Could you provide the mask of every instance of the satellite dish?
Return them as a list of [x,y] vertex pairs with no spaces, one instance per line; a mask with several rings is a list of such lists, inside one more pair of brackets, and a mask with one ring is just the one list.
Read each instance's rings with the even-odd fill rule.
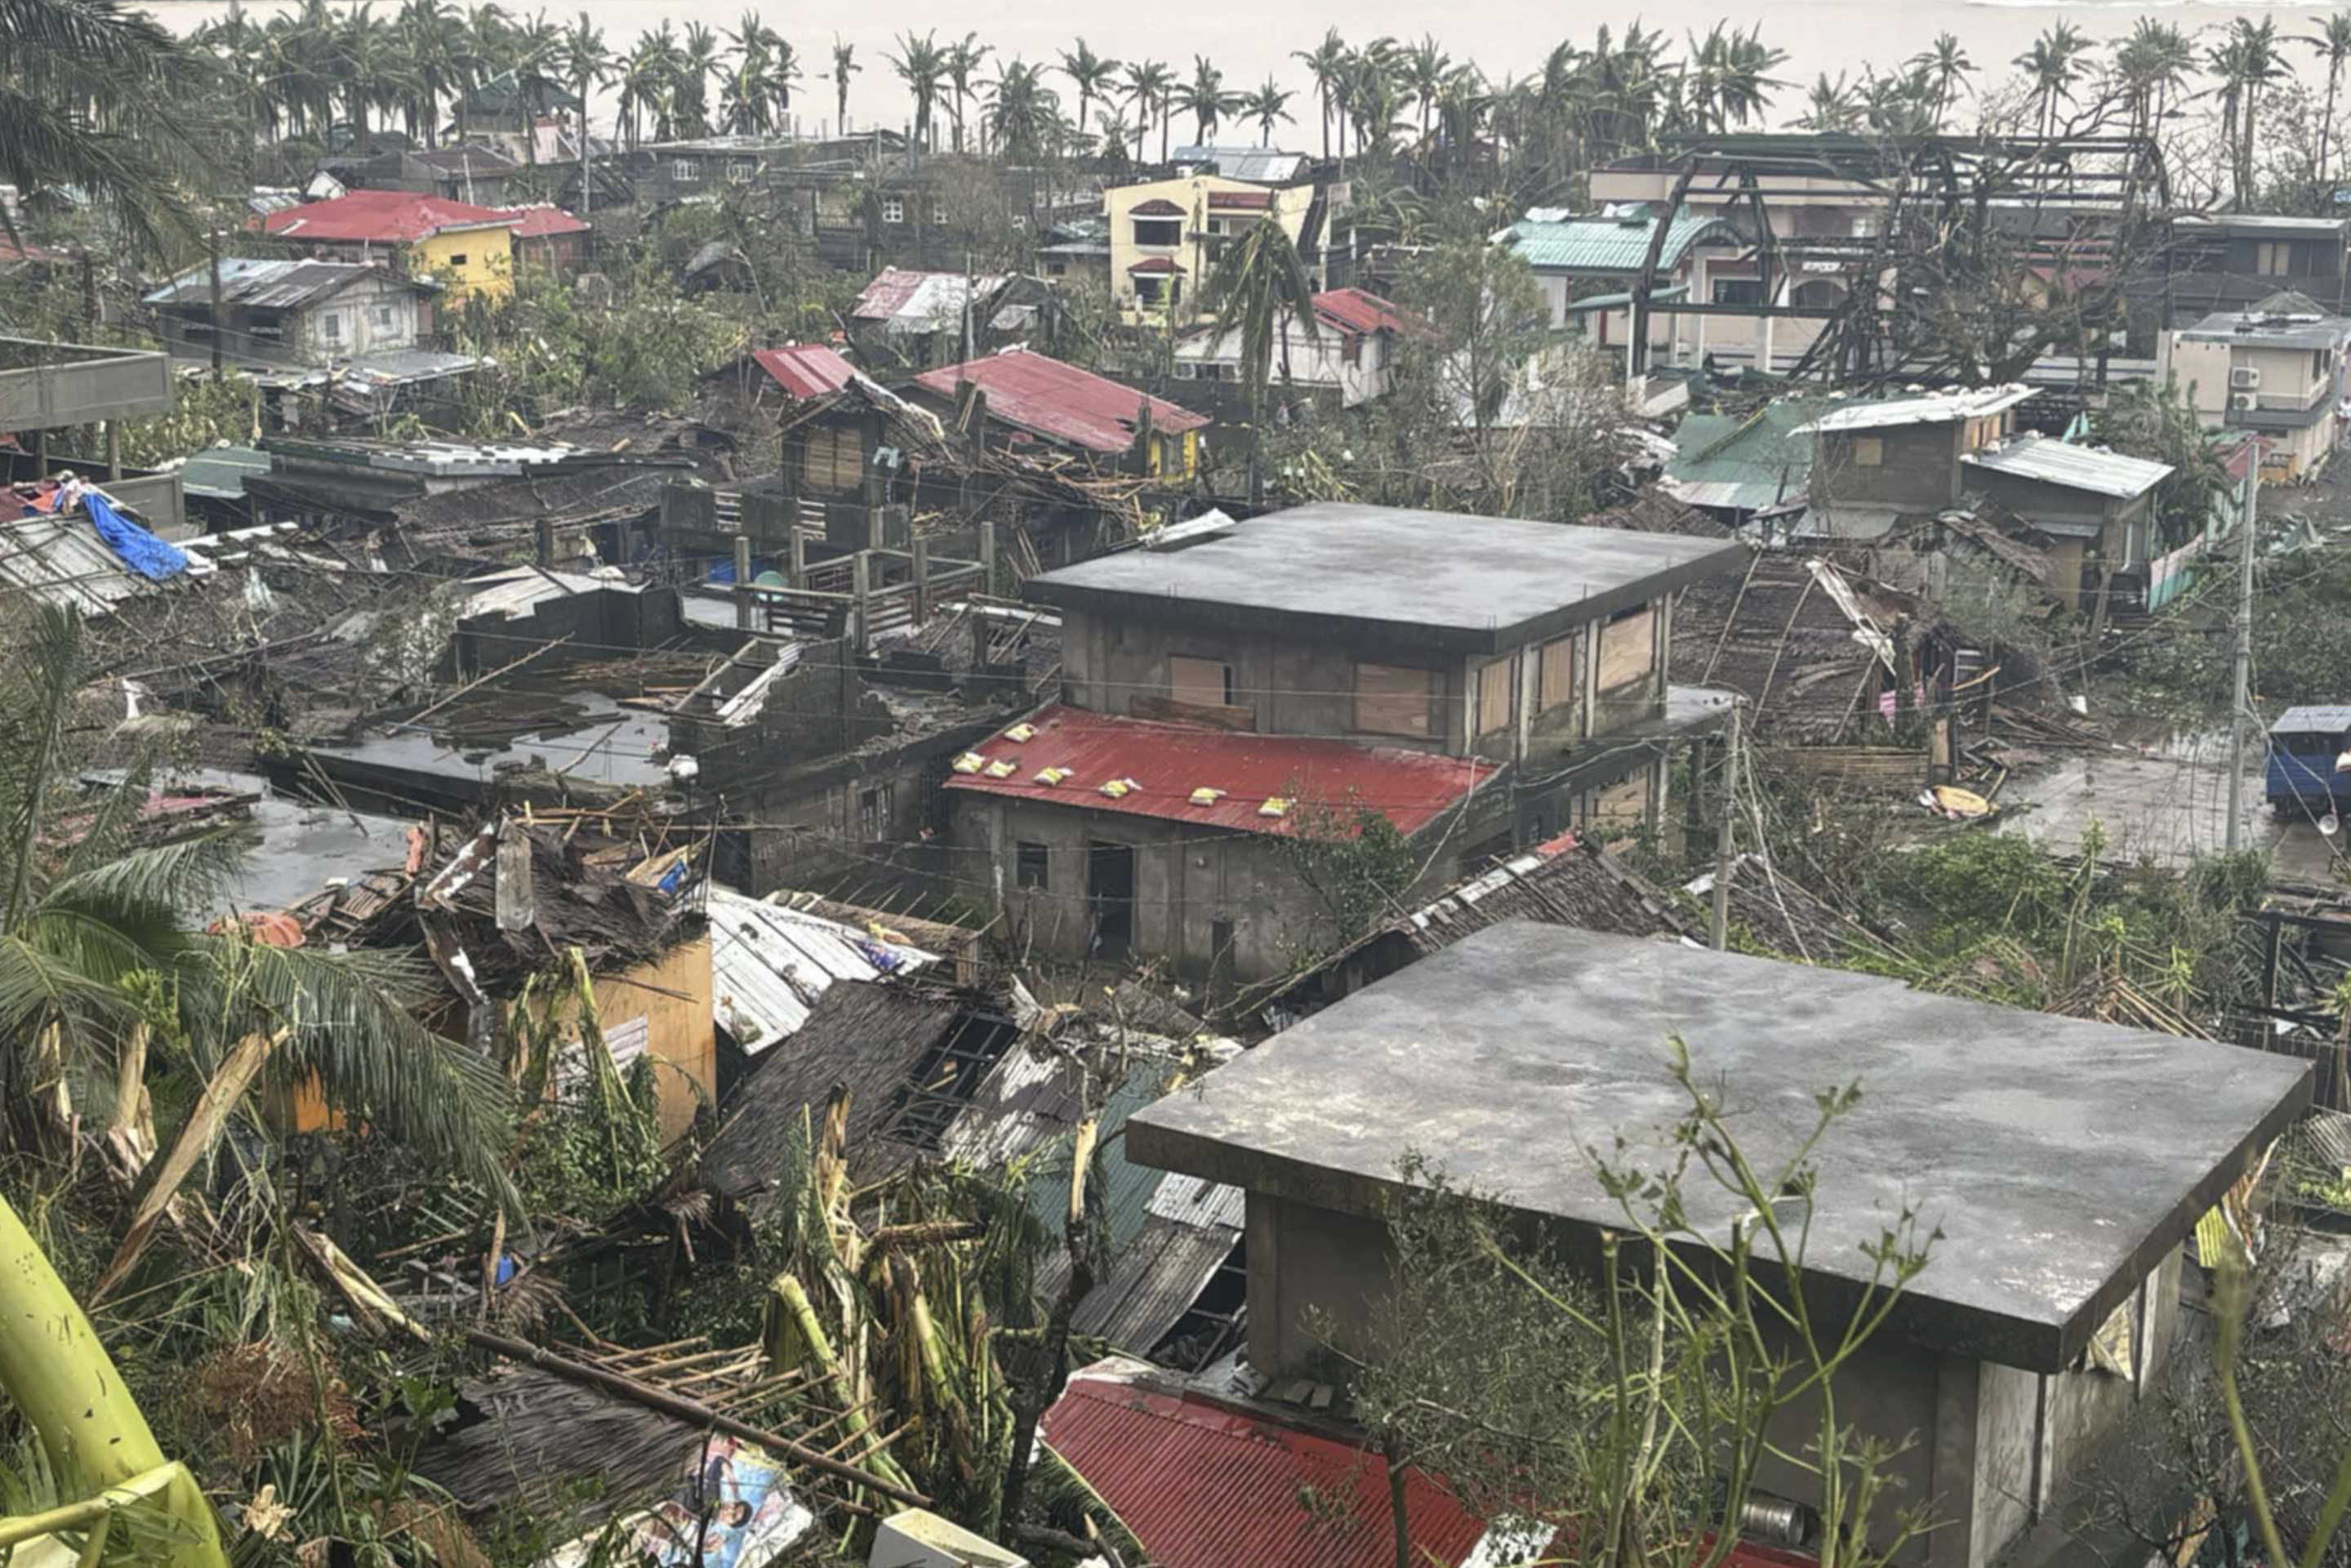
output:
[[2331,838],[2338,834],[2341,828],[2340,820],[2335,812],[2330,811],[2321,818],[2317,825],[2322,835]]

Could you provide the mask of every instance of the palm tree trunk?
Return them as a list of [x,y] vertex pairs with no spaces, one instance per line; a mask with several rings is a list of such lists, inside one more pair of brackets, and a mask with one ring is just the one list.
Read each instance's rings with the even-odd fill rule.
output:
[[2330,63],[2318,153],[2319,182],[2324,185],[2328,178],[2331,131],[2335,115],[2337,91],[2342,67],[2338,59]]

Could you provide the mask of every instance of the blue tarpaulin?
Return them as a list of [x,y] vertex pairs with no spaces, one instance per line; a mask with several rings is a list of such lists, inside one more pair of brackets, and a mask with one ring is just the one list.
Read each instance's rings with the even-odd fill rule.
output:
[[178,549],[120,515],[106,498],[93,490],[85,492],[81,502],[101,538],[132,571],[151,580],[165,580],[188,569],[189,558]]

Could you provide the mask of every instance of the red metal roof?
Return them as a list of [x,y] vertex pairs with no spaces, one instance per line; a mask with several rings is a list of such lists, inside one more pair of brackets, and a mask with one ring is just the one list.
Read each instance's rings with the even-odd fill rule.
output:
[[519,220],[513,232],[517,238],[533,239],[588,232],[591,225],[584,220],[551,204],[540,203],[495,210],[498,215],[514,217]]
[[1317,316],[1343,329],[1366,333],[1387,329],[1404,334],[1417,334],[1426,330],[1421,323],[1387,300],[1359,288],[1343,287],[1315,294],[1312,300]]
[[1263,189],[1238,191],[1212,191],[1208,193],[1207,204],[1211,210],[1221,208],[1246,209],[1265,209],[1270,205],[1271,193]]
[[1147,405],[1155,430],[1176,434],[1202,428],[1211,422],[1173,403],[1019,346],[987,357],[931,371],[916,378],[915,384],[938,396],[953,399],[960,382],[976,383],[987,393],[988,417],[1043,437],[1103,454],[1123,454],[1134,443],[1138,409]]
[[1130,217],[1161,217],[1171,216],[1181,217],[1186,215],[1186,209],[1175,203],[1164,198],[1154,198],[1138,204],[1130,210]]
[[331,200],[305,204],[266,214],[261,221],[265,232],[291,239],[390,244],[416,242],[445,228],[484,225],[513,225],[517,220],[511,214],[413,192],[362,189]]
[[[1030,716],[1036,734],[1018,743],[1000,731],[972,749],[987,762],[1010,761],[1016,768],[1002,779],[984,772],[952,772],[946,782],[953,789],[1246,831],[1292,832],[1303,807],[1349,812],[1358,808],[1376,810],[1407,835],[1428,824],[1495,770],[1490,764],[1337,738],[1279,737],[1116,716],[1056,705]],[[1276,798],[1294,802],[1285,815],[1261,815],[1265,801]],[[1207,788],[1223,792],[1209,805],[1193,804],[1192,792]],[[1040,783],[1038,774],[1050,768],[1070,770],[1059,784]],[[1133,786],[1115,798],[1102,792],[1113,780]]]
[[1164,257],[1147,257],[1134,264],[1127,269],[1131,275],[1154,275],[1182,274],[1186,269],[1171,258]]
[[[1161,1568],[1391,1568],[1395,1559],[1386,1460],[1375,1450],[1183,1389],[1140,1367],[1126,1373],[1115,1361],[1079,1372],[1041,1419],[1041,1437],[1092,1487]],[[1476,1553],[1487,1530],[1439,1478],[1408,1469],[1404,1490],[1412,1562],[1432,1568],[1458,1568]],[[1728,1554],[1727,1568],[1818,1568],[1810,1555],[1740,1542]],[[1544,1562],[1573,1560],[1563,1531],[1541,1554]]]
[[[1096,1490],[1160,1568],[1392,1568],[1395,1560],[1384,1459],[1375,1451],[1284,1426],[1193,1394],[1178,1396],[1120,1378],[1079,1375],[1042,1418],[1043,1438]],[[1456,1566],[1474,1550],[1485,1529],[1447,1489],[1416,1470],[1405,1477],[1405,1503],[1414,1563]]]
[[772,379],[796,398],[820,397],[847,385],[855,373],[852,365],[836,351],[827,346],[797,344],[754,351],[751,358]]

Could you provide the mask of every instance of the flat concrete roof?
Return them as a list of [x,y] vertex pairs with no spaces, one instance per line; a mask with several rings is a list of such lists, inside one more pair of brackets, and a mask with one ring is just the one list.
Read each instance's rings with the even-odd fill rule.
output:
[[1353,504],[1314,503],[1252,518],[1180,548],[1127,549],[1033,578],[1028,596],[1077,610],[1181,616],[1190,623],[1217,622],[1312,635],[1381,639],[1408,630],[1435,645],[1468,652],[1499,652],[1642,602],[1687,582],[1743,568],[1750,551],[1739,541]]
[[[1426,1155],[1455,1182],[1572,1229],[1624,1227],[1587,1151],[1661,1171],[1671,1162],[1670,1131],[1689,1103],[1669,1072],[1669,1036],[1686,1042],[1695,1078],[1726,1107],[1731,1130],[1756,1167],[1772,1169],[1814,1124],[1816,1094],[1859,1082],[1862,1097],[1814,1150],[1819,1195],[1804,1270],[1810,1289],[1834,1302],[1871,1276],[1862,1251],[1908,1207],[1943,1236],[1894,1311],[1892,1328],[1919,1343],[2037,1371],[2060,1370],[2308,1097],[2309,1065],[2294,1058],[1938,996],[1870,976],[1515,921],[1496,925],[1348,998],[1134,1116],[1126,1125],[1130,1159],[1362,1216],[1381,1214],[1408,1151]],[[1723,1240],[1738,1213],[1728,1196],[1699,1172],[1685,1178],[1684,1199],[1698,1230]]]

